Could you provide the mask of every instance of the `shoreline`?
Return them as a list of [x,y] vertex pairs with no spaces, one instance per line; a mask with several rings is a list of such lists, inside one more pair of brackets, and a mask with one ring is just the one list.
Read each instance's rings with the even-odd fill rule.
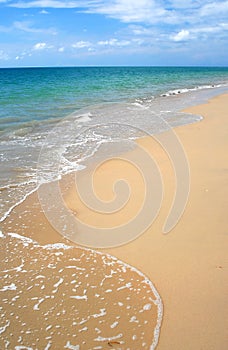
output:
[[[209,99],[224,93],[224,89],[226,88],[226,84],[220,84],[216,85],[212,84],[210,88],[200,86],[196,87],[183,89],[183,90],[188,90],[188,92],[178,94],[182,89],[171,90],[169,96],[169,92],[164,93],[155,97],[155,101],[157,98],[165,102],[164,96],[172,99],[169,101],[175,104],[179,98],[186,100],[183,106],[178,108],[170,114],[177,114],[180,119],[186,117],[180,114],[185,111],[186,106],[186,102],[188,99],[187,108],[203,103]],[[4,209],[1,213],[0,223],[4,221],[14,208],[21,204],[25,199],[39,189],[34,187],[27,192],[26,186],[29,187],[32,183],[36,183],[36,171],[34,171],[34,164],[31,164],[31,173],[27,166],[27,164],[24,170],[25,163],[21,168],[16,162],[16,171],[10,167],[2,170],[4,172],[9,172],[8,177],[14,176],[11,178],[12,183],[12,187],[18,187],[18,197],[15,203],[6,208],[2,205]],[[93,150],[91,155],[83,157],[83,162],[77,164],[78,168],[77,171],[82,170],[79,168],[86,166],[89,162],[94,162],[93,158]],[[11,185],[5,184],[0,190],[5,192],[9,191],[4,198],[5,202],[8,202],[8,198],[15,196],[10,191]],[[193,116],[194,120],[185,120],[185,122],[180,122],[179,126],[183,125],[186,125],[200,121],[200,116],[197,114]],[[59,175],[63,178],[71,173],[76,171],[74,167],[67,173],[63,172]],[[54,174],[55,172],[51,174],[51,179],[46,182],[47,183],[58,180]],[[144,103],[146,99],[142,97],[135,100],[135,101],[142,100],[136,104]],[[165,124],[160,131],[155,131],[156,134],[163,133]],[[86,107],[81,110],[82,114],[84,110],[88,112],[90,108]],[[114,151],[118,154],[123,154],[119,149]],[[174,125],[170,127],[174,130],[179,125]],[[15,154],[16,159],[20,159],[20,154]],[[146,133],[153,134],[155,132],[147,130]],[[7,178],[3,178],[3,182],[8,181]],[[108,103],[104,103],[104,107],[108,105]],[[37,148],[42,147],[38,143]],[[27,172],[27,178],[23,176]],[[137,140],[141,136],[136,136]],[[113,102],[114,106],[117,103]],[[46,119],[45,123],[49,121]],[[130,102],[134,105],[133,101]],[[81,118],[79,113],[79,119]],[[34,154],[36,158],[38,156]],[[24,188],[21,190],[21,186]],[[127,152],[126,150],[122,152]],[[172,123],[168,125],[172,125]]]
[[[162,235],[162,226],[173,199],[175,185],[175,179],[170,161],[164,151],[160,149],[156,143],[146,138],[137,141],[145,148],[152,150],[164,178],[165,193],[160,211],[152,226],[143,234],[135,240],[127,244],[116,248],[104,249],[100,252],[110,254],[141,271],[149,278],[156,287],[164,304],[164,311],[162,327],[157,350],[167,350],[172,346],[178,350],[183,350],[183,343],[186,350],[201,348],[226,350],[226,343],[224,326],[225,320],[225,274],[226,213],[227,197],[225,193],[226,183],[224,162],[227,152],[226,130],[227,94],[213,98],[205,104],[189,108],[187,112],[202,114],[204,119],[199,122],[176,127],[175,131],[183,145],[189,161],[191,174],[191,187],[189,200],[182,218],[168,235]],[[114,221],[109,220],[111,216],[85,212],[85,207],[78,203],[74,189],[69,188],[65,197],[68,207],[82,220],[86,220],[88,224],[95,224],[119,225],[135,214],[140,207],[137,203],[143,200],[142,191],[143,185],[140,176],[122,162],[117,160],[113,164],[107,163],[97,171],[95,180],[98,192],[103,200],[108,201],[113,199],[112,183],[122,172],[129,177],[135,192],[133,192],[133,200],[129,200],[128,205],[129,209],[119,214],[114,215]],[[36,204],[36,193],[18,207],[14,209],[10,216],[2,223],[3,229],[9,227],[19,233],[36,240],[41,244],[60,242],[65,242],[64,238],[54,231]],[[23,214],[28,208],[30,212]]]

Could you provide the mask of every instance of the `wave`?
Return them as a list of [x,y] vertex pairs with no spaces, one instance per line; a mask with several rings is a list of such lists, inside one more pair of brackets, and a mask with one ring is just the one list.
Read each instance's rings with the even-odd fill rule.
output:
[[228,84],[226,83],[222,84],[216,84],[202,85],[189,88],[182,88],[178,89],[170,90],[168,92],[160,94],[161,97],[173,96],[186,93],[189,92],[197,91],[198,90],[211,89],[215,88],[224,87],[228,86]]

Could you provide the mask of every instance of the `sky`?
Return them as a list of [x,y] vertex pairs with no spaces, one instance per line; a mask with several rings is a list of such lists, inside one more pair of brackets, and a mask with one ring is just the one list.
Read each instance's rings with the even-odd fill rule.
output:
[[228,66],[228,1],[224,0],[71,0],[0,0],[0,67],[43,66],[182,66]]

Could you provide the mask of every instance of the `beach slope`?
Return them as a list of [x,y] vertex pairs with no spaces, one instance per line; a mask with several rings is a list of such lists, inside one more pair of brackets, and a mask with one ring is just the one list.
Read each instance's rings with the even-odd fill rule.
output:
[[[228,201],[228,168],[227,164],[228,144],[228,93],[212,99],[205,104],[188,109],[188,112],[203,115],[203,121],[175,128],[175,132],[180,141],[188,159],[190,174],[190,190],[187,204],[183,214],[176,226],[167,234],[163,234],[162,229],[170,209],[175,191],[175,177],[171,162],[166,153],[152,137],[139,139],[137,142],[151,154],[157,163],[163,178],[164,188],[162,203],[158,216],[149,228],[135,240],[115,248],[102,249],[102,253],[108,253],[127,263],[141,271],[152,281],[163,301],[164,310],[158,350],[194,350],[198,349],[217,350],[227,350],[227,334],[228,315],[226,295],[227,291],[227,270],[228,266],[227,255],[228,221],[227,217]],[[135,169],[134,165],[119,159],[113,159],[98,168],[94,178],[94,184],[98,197],[106,201],[113,200],[113,182],[123,176],[131,185],[131,197],[123,209],[112,214],[97,213],[81,203],[73,185],[72,176],[64,178],[60,187],[68,187],[64,192],[65,203],[70,212],[82,221],[91,225],[112,227],[123,224],[136,216],[145,193],[144,184],[139,172],[145,169]],[[38,201],[36,192],[21,203],[2,224],[3,232],[11,231],[31,238],[42,245],[66,241],[50,224],[44,215]],[[142,301],[134,299],[138,307]],[[133,154],[137,157],[137,150],[132,150]],[[132,344],[128,344],[131,350],[135,350]]]

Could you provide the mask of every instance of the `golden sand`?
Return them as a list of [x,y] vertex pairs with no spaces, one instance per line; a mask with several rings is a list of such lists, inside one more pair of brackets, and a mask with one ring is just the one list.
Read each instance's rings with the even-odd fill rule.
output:
[[[166,153],[154,139],[150,137],[138,140],[139,144],[151,153],[161,172],[164,184],[164,195],[158,217],[146,231],[136,239],[129,243],[116,248],[105,249],[101,252],[110,254],[143,272],[155,285],[162,299],[164,306],[164,312],[158,350],[168,350],[172,348],[176,350],[215,349],[223,350],[227,349],[227,336],[228,312],[226,312],[227,254],[227,216],[228,200],[227,167],[228,135],[227,130],[228,94],[211,99],[207,104],[190,108],[188,112],[204,115],[204,119],[200,122],[176,128],[175,131],[182,144],[188,159],[190,170],[191,187],[187,205],[183,215],[173,230],[166,235],[162,234],[162,228],[171,207],[175,190],[175,175],[169,158]],[[145,194],[144,182],[139,170],[129,163],[114,158],[98,168],[94,178],[94,187],[99,198],[106,201],[113,200],[114,194],[112,185],[116,178],[125,178],[131,186],[131,196],[123,209],[112,214],[95,213],[80,201],[74,185],[72,176],[66,177],[60,186],[69,188],[63,194],[69,211],[84,223],[98,227],[112,227],[123,224],[135,216],[142,206]],[[156,305],[153,289],[146,290],[139,288],[141,294],[137,294],[137,279],[146,279],[128,267],[122,282],[121,275],[115,280],[107,280],[107,285],[103,293],[109,289],[118,288],[118,283],[136,283],[132,288],[125,291],[123,304],[134,313],[130,315],[122,313],[118,331],[125,336],[112,339],[118,343],[108,344],[113,335],[104,335],[113,323],[107,314],[104,318],[108,324],[104,328],[99,345],[103,349],[109,348],[137,350],[144,348],[149,350],[154,338],[154,331],[159,315],[159,309]],[[66,242],[62,236],[53,229],[43,214],[35,193],[13,211],[3,223],[3,232],[13,232],[31,238],[36,241],[32,256],[29,249],[24,247],[19,254],[27,256],[29,272],[31,258],[45,260],[48,255],[44,247],[47,243]],[[82,349],[95,349],[93,342],[95,326],[93,317],[88,320],[88,327],[86,337],[87,345],[83,343],[83,336],[79,333],[79,328],[75,328],[79,342],[74,342],[71,315],[66,322],[70,327],[67,333],[70,344],[79,344]],[[149,303],[142,300],[148,293],[152,307],[141,314],[147,322],[136,330],[135,326],[143,323],[128,322],[135,312],[138,316],[143,307]],[[116,293],[110,299],[105,295],[104,299],[110,313],[118,317],[120,313],[115,309]],[[90,307],[91,314],[97,314],[97,306],[93,300],[83,308],[78,307],[81,319]],[[54,280],[48,277],[48,265],[45,261],[46,288],[50,288],[60,280],[61,276],[54,274]],[[94,281],[95,288],[99,287],[105,272],[102,268],[102,261],[97,261],[98,274]],[[74,248],[74,253],[67,256],[65,261],[60,261],[63,271],[74,256],[78,257],[84,249]],[[66,294],[72,276],[64,272]],[[72,300],[66,303],[70,316],[75,305],[71,304]],[[59,305],[60,295],[55,295],[55,304],[49,306]],[[6,237],[10,244],[15,244],[15,237]],[[21,327],[19,323],[14,331],[19,337]],[[52,340],[59,339],[57,330],[52,336]],[[42,268],[37,261],[36,274]],[[85,262],[80,262],[80,268],[87,268]],[[79,280],[85,285],[84,273]],[[55,319],[54,324],[60,326],[60,321]],[[39,290],[35,296],[42,298]],[[30,285],[34,285],[34,273]],[[69,250],[64,250],[64,254],[69,254]],[[54,257],[55,250],[51,255],[50,260]],[[129,304],[124,300],[129,296]],[[29,306],[37,304],[37,299]],[[133,153],[137,158],[137,149]],[[49,299],[42,304],[50,303]],[[86,171],[90,176],[90,168]],[[65,346],[68,340],[64,338]]]

